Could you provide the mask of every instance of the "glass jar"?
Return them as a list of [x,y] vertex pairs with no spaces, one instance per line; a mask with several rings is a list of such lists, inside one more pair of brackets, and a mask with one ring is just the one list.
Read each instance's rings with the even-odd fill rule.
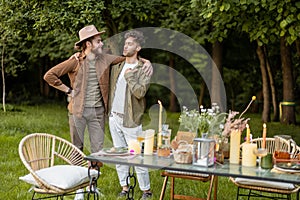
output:
[[168,131],[169,125],[167,124],[163,124],[162,127],[161,136],[161,140],[162,142],[160,146],[158,146],[158,156],[162,156],[166,157],[170,156],[171,150],[171,134],[169,130]]

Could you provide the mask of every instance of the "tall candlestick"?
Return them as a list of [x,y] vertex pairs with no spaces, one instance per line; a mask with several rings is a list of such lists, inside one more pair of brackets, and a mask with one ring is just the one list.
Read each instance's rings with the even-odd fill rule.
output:
[[157,147],[160,147],[162,144],[162,139],[161,135],[162,127],[162,108],[163,110],[162,104],[160,100],[158,100],[159,108],[159,117],[158,128],[157,143]]
[[248,124],[246,124],[246,129],[247,127],[246,132],[246,143],[250,143],[250,129]]
[[267,130],[265,122],[263,125],[263,137],[262,148],[266,148],[266,138]]
[[162,104],[160,100],[158,100],[159,108],[159,117],[158,128],[158,132],[159,134],[162,130]]

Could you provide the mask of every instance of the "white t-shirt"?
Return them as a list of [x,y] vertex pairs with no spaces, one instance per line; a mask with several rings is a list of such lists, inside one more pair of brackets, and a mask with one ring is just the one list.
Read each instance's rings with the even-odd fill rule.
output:
[[115,93],[112,105],[112,111],[115,112],[119,113],[124,114],[125,96],[126,88],[127,84],[124,76],[126,69],[130,68],[133,69],[137,66],[138,63],[131,64],[125,63],[122,70],[119,75],[116,85]]

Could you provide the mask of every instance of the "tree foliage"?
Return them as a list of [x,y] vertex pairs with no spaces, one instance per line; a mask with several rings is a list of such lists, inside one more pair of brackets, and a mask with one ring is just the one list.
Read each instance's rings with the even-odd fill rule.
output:
[[[254,42],[261,46],[267,45],[272,66],[276,76],[275,80],[278,88],[282,85],[280,66],[280,53],[279,48],[280,38],[284,37],[287,44],[291,46],[293,60],[299,60],[299,56],[295,55],[294,45],[297,40],[299,44],[300,20],[300,3],[295,0],[226,0],[222,1],[212,0],[150,0],[133,0],[129,1],[113,0],[68,0],[64,1],[60,0],[20,0],[16,1],[0,0],[0,48],[5,47],[3,54],[6,76],[17,76],[26,71],[38,71],[39,73],[31,76],[37,76],[40,80],[46,69],[67,58],[74,53],[73,46],[78,39],[78,32],[84,25],[95,24],[98,29],[105,28],[108,36],[133,28],[151,26],[168,28],[186,34],[201,44],[210,52],[213,44],[218,41],[224,43],[224,76],[226,87],[230,87],[229,82],[233,79],[240,82],[241,89],[231,90],[238,101],[241,96],[247,97],[254,94],[247,94],[260,89],[261,84],[257,58],[255,56]],[[193,77],[193,70],[183,67],[178,67],[178,70],[185,71],[191,79],[194,85],[199,88],[200,82],[198,77]],[[169,54],[156,54],[151,51],[152,61],[168,63]],[[175,57],[175,67],[189,65],[185,62]],[[248,76],[233,77],[229,75],[232,69],[236,74],[247,72]],[[44,87],[41,80],[40,85],[42,95]],[[248,82],[256,78],[256,84]],[[293,71],[298,72],[297,67]]]

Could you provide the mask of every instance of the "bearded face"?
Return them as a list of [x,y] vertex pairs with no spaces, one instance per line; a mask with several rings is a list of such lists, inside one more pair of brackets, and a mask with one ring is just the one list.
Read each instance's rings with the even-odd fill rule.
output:
[[103,44],[100,36],[98,35],[97,37],[96,35],[92,41],[92,47],[91,52],[96,55],[98,55],[102,53],[102,50]]

